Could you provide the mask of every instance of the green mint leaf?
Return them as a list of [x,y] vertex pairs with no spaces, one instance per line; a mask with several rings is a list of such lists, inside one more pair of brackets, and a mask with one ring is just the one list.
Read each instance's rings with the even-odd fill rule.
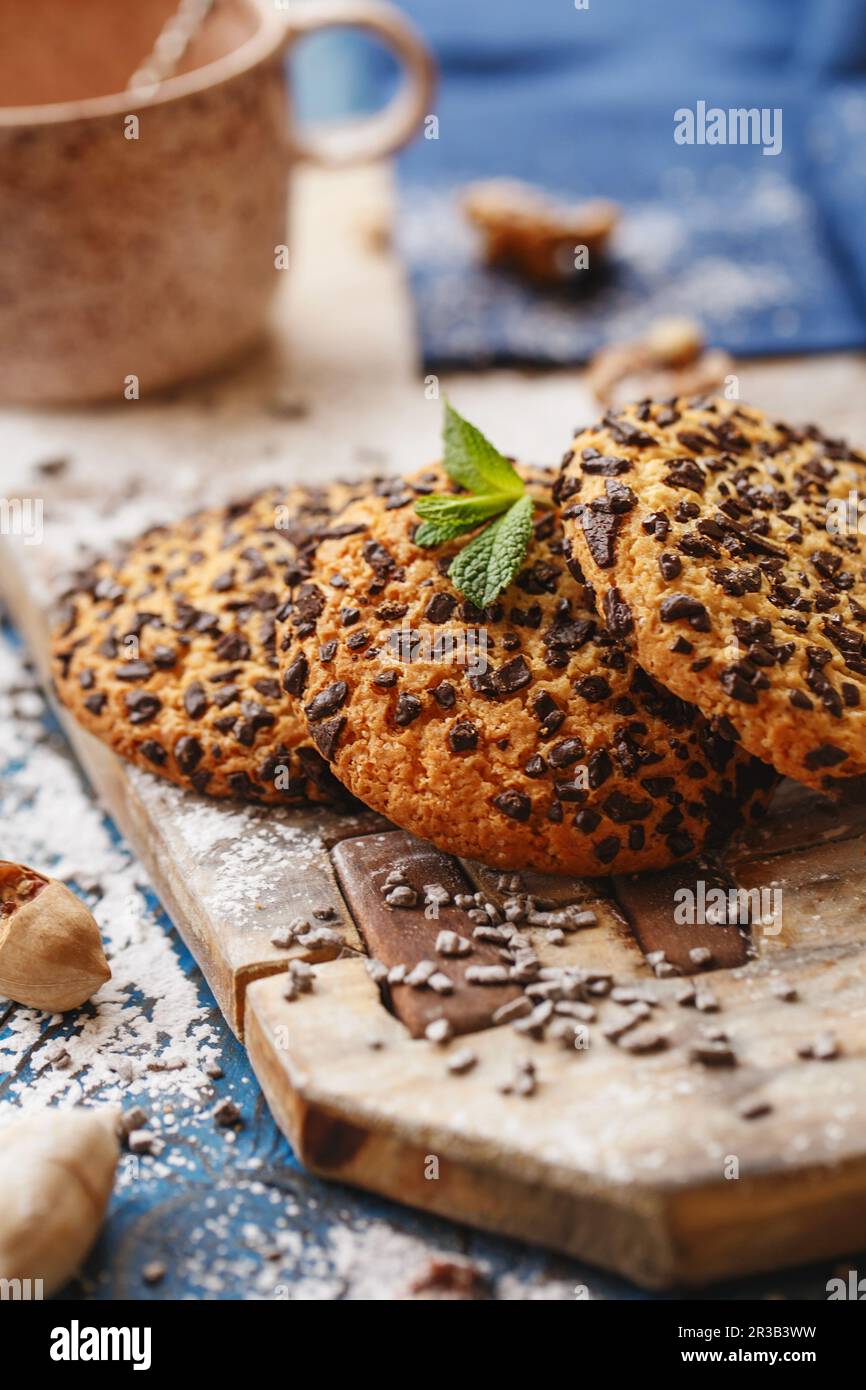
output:
[[432,522],[427,521],[420,524],[415,532],[414,539],[416,544],[425,548],[437,547],[446,543],[474,528],[470,525],[458,525],[454,523]]
[[506,510],[510,503],[509,498],[501,493],[489,493],[480,495],[465,495],[435,494],[419,498],[416,502],[416,512],[425,520],[465,519],[476,524]]
[[493,521],[461,550],[449,568],[449,576],[457,589],[479,608],[486,608],[508,587],[520,569],[533,531],[533,498],[525,494],[516,500],[503,515]]
[[501,494],[456,497],[440,494],[421,498],[417,501],[415,510],[424,522],[415,533],[415,543],[426,547],[439,545],[466,533],[506,509],[510,500]]
[[485,437],[482,433],[457,413],[446,400],[443,436],[444,442],[443,465],[449,477],[473,494],[502,493],[513,500],[523,494],[524,484],[514,468]]

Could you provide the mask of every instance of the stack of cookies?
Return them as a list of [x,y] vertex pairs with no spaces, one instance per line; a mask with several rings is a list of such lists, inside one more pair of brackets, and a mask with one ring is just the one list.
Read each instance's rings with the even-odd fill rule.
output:
[[695,703],[720,731],[780,772],[810,786],[832,791],[866,774],[866,554],[856,499],[866,478],[866,457],[813,428],[799,430],[768,421],[759,411],[721,400],[636,405],[580,435],[563,467],[563,528],[593,587],[601,610],[621,609],[628,615],[630,643],[647,669],[680,697]]
[[444,467],[352,488],[263,494],[247,503],[147,534],[117,564],[96,566],[71,593],[55,641],[55,679],[62,699],[91,730],[125,756],[198,792],[270,802],[334,799],[343,788],[397,824],[445,850],[501,867],[584,875],[658,868],[719,851],[737,828],[763,813],[780,773],[830,792],[866,774],[866,565],[852,497],[865,475],[866,459],[816,431],[772,424],[756,410],[723,399],[633,405],[577,436],[557,475],[534,469],[520,474],[522,529],[505,562],[489,555],[483,604],[456,559],[496,522],[498,499],[473,495],[478,522],[430,533],[422,498],[465,499],[460,470]]

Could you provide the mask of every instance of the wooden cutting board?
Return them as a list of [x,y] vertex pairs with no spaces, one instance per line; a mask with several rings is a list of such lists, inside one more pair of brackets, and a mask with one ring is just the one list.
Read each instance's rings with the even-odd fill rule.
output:
[[[583,882],[526,876],[524,890],[559,907],[578,904],[596,920],[556,942],[545,925],[521,927],[546,969],[574,966],[602,989],[605,975],[655,996],[649,1010],[659,1050],[637,1053],[607,1036],[628,1007],[604,994],[591,995],[586,1048],[487,1023],[491,1008],[518,996],[514,984],[472,985],[465,967],[497,963],[496,942],[475,942],[472,956],[441,960],[434,945],[443,927],[471,937],[474,924],[450,902],[435,919],[420,907],[386,911],[380,889],[385,866],[397,861],[421,895],[429,882],[501,902],[500,875],[440,855],[371,815],[261,809],[203,801],[125,765],[61,715],[82,767],[136,852],[239,1037],[243,1035],[274,1114],[312,1170],[439,1213],[585,1257],[651,1286],[702,1282],[866,1245],[866,816],[862,808],[835,809],[787,784],[763,827],[732,855],[726,871],[744,888],[782,888],[782,930],[774,936],[717,926],[682,928],[672,920],[673,878]],[[413,375],[408,324],[395,261],[372,251],[360,229],[367,184],[313,179],[301,244],[330,252],[297,267],[281,357],[220,385],[201,387],[174,400],[41,416],[7,411],[0,419],[0,494],[24,496],[36,476],[47,507],[43,545],[0,536],[0,592],[44,677],[49,599],[76,539],[99,551],[131,526],[130,501],[149,493],[164,517],[278,479],[332,475],[367,466],[415,467],[433,454],[439,418]],[[593,409],[567,373],[526,382],[493,374],[448,385],[472,417],[525,456],[555,460],[573,422]],[[821,397],[820,423],[837,431],[850,424],[838,412],[863,395],[864,368],[851,358],[751,369],[755,402],[799,418],[801,393]],[[364,966],[368,952],[391,967],[433,958],[451,978],[452,992],[377,985]],[[712,1014],[674,1003],[685,975],[657,979],[647,957],[660,950],[682,972],[697,970],[688,953],[697,944],[711,950],[699,982],[719,1003]],[[340,939],[313,951],[275,946],[270,937],[298,915],[324,920]],[[739,1064],[710,1067],[688,1059],[707,1026],[726,1031]],[[314,988],[289,1002],[284,996],[289,962],[299,957],[315,964]],[[840,1050],[832,1061],[801,1057],[798,1050],[830,1030]],[[285,355],[299,357],[289,388],[312,408],[298,418],[285,397]],[[423,1030],[440,1016],[450,1020],[456,1036],[444,1045],[428,1041]],[[535,1093],[499,1089],[534,1066]],[[455,1075],[448,1062],[463,1049],[474,1055],[471,1069]],[[742,1106],[765,1112],[746,1120]]]
[[[628,1007],[604,995],[593,999],[586,1048],[488,1025],[491,1010],[520,994],[515,986],[466,983],[465,967],[497,963],[497,946],[480,940],[466,958],[444,959],[435,952],[441,929],[473,937],[468,913],[449,904],[431,918],[422,906],[391,911],[382,903],[381,880],[398,864],[423,903],[425,884],[502,903],[502,876],[473,863],[459,863],[368,813],[345,817],[322,811],[267,811],[200,800],[122,763],[60,713],[85,771],[139,856],[249,1054],[276,1119],[310,1169],[450,1217],[581,1256],[650,1286],[696,1283],[844,1251],[866,1239],[866,809],[835,809],[812,794],[785,783],[768,820],[728,861],[730,880],[745,888],[781,889],[782,921],[778,935],[729,925],[677,926],[673,890],[690,879],[680,873],[584,882],[526,874],[521,887],[555,909],[572,904],[595,914],[595,923],[553,941],[548,927],[521,926],[545,968],[571,966],[652,996],[651,1024],[665,1044],[660,1052],[633,1053],[604,1035]],[[380,990],[364,967],[368,952],[391,968],[433,958],[455,987],[449,995],[401,984]],[[39,660],[45,652],[44,624],[6,563],[0,571],[4,596]],[[299,915],[338,930],[342,943],[313,951],[272,945],[274,931]],[[705,1012],[673,1002],[688,974],[698,973],[688,951],[703,944],[713,953],[697,984],[715,995],[719,1011]],[[705,1066],[688,1059],[707,1027],[725,1029],[739,1062],[736,1066]],[[287,965],[299,957],[315,964],[313,991],[285,999]],[[841,1054],[830,1061],[800,1057],[798,1048],[831,1031]],[[538,1086],[530,1096],[499,1091],[526,1060],[533,1064]],[[423,1030],[436,1018],[449,1018],[455,1036],[444,1045],[428,1041]],[[646,957],[659,950],[682,974],[658,980]],[[449,1059],[468,1048],[475,1062],[465,1075],[449,1071]],[[742,1106],[769,1107],[755,1118],[742,1118]],[[782,984],[797,996],[786,1002],[776,992]]]
[[[544,929],[527,930],[544,963],[608,972],[654,997],[652,1025],[667,1043],[658,1053],[632,1054],[604,1036],[605,1025],[625,1011],[608,997],[599,998],[585,1050],[520,1034],[508,1026],[477,1028],[478,987],[458,986],[450,997],[400,986],[384,998],[359,959],[340,960],[318,967],[313,991],[287,1002],[279,976],[252,984],[247,997],[247,1046],[273,1112],[305,1163],[314,1170],[436,1212],[582,1256],[649,1286],[703,1282],[857,1248],[866,1238],[866,846],[862,810],[843,817],[787,786],[776,813],[755,840],[730,861],[731,873],[744,888],[770,884],[782,890],[782,932],[770,937],[753,928],[754,959],[700,972],[697,989],[713,993],[718,1009],[710,1013],[674,1003],[686,977],[656,980],[638,943],[643,938],[693,972],[669,899],[636,883],[583,885],[560,880],[532,885],[543,895],[592,907],[598,923],[550,946]],[[432,956],[458,980],[453,963],[434,956],[437,925],[419,909],[385,912],[374,900],[386,863],[406,862],[412,886],[448,881],[458,866],[398,831],[342,841],[331,853],[347,901],[362,907],[357,926],[387,965]],[[739,1060],[736,1066],[705,1066],[689,1060],[690,1047],[709,1029],[724,1029]],[[502,1094],[498,1088],[528,1059],[536,1070],[535,1095]],[[428,1016],[452,1018],[456,1036],[443,1047],[418,1034]],[[710,926],[693,932],[724,959],[746,943],[717,940],[731,929]],[[797,1049],[832,1032],[840,1053],[833,1060],[804,1059]],[[477,1060],[466,1075],[449,1073],[449,1058],[469,1048]],[[470,864],[462,869],[470,884],[491,878]]]

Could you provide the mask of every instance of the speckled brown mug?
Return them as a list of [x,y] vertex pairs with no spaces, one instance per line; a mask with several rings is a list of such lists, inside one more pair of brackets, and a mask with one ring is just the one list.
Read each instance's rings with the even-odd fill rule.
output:
[[[105,0],[1,0],[0,28],[0,401],[29,403],[75,402],[122,395],[128,378],[137,378],[143,394],[221,366],[260,338],[277,281],[278,248],[286,243],[287,195],[293,161],[343,165],[384,156],[410,139],[430,108],[434,65],[422,41],[395,8],[368,0],[219,0],[173,76],[156,88],[123,90],[177,6],[177,0],[138,0],[133,6]],[[293,42],[316,29],[358,27],[378,37],[404,66],[404,83],[391,103],[374,117],[339,128],[307,133],[292,124],[284,55]]]

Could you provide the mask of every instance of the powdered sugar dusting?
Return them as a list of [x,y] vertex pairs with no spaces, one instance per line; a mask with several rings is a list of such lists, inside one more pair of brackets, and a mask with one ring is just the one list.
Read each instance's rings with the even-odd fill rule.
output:
[[[160,927],[144,873],[92,802],[58,737],[45,733],[43,701],[26,672],[20,650],[0,640],[0,810],[3,826],[2,856],[46,871],[79,891],[94,911],[111,965],[112,978],[74,1018],[74,1027],[65,1031],[63,1040],[71,1061],[62,1070],[47,1064],[40,1055],[54,1039],[42,1013],[21,1007],[10,1010],[0,1048],[3,1069],[13,1074],[5,1092],[31,1107],[59,1100],[64,1104],[121,1100],[131,1071],[153,1097],[180,1092],[192,1097],[209,1081],[204,1069],[215,1058],[217,1039],[194,981],[183,972],[173,939]],[[147,1061],[168,1048],[180,1064],[173,1070],[148,1071]]]

